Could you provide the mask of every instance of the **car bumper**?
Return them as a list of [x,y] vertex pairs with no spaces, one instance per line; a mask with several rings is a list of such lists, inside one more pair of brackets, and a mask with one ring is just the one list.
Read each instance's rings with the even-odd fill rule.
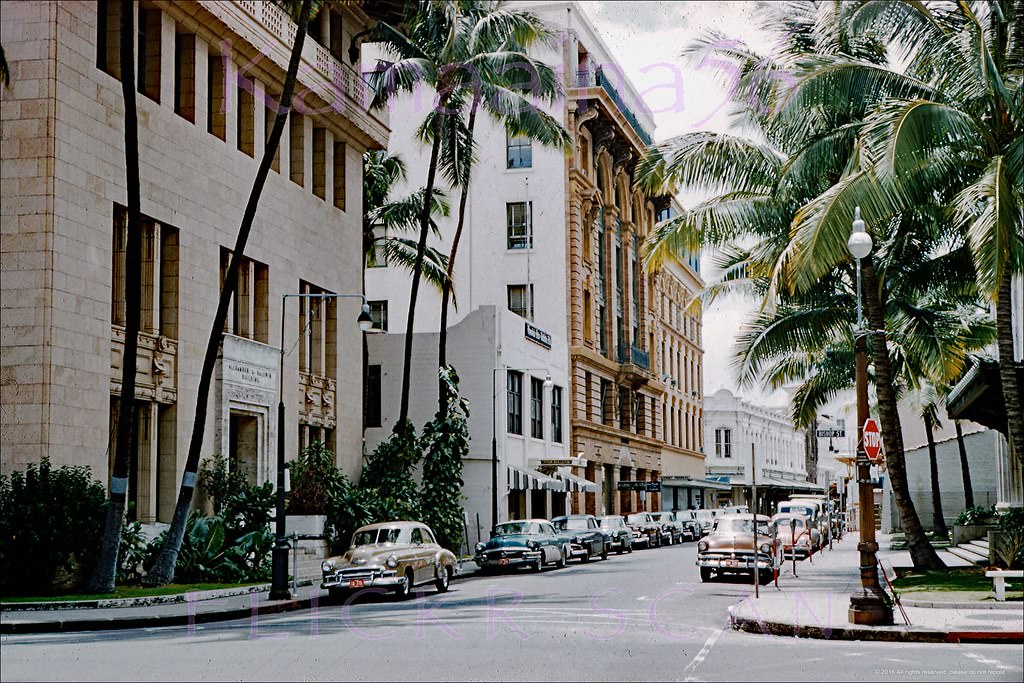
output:
[[382,573],[376,573],[372,576],[360,577],[346,577],[342,575],[333,575],[322,577],[321,589],[346,590],[358,590],[366,588],[377,588],[394,589],[404,584],[405,578],[394,571],[389,570]]
[[[720,570],[725,571],[753,571],[755,567],[755,561],[751,558],[737,557],[739,558],[725,558],[698,556],[696,564],[700,567]],[[774,568],[771,560],[767,558],[759,557],[756,562],[756,568],[765,570]]]
[[534,564],[542,560],[543,554],[541,550],[528,550],[514,556],[508,557],[502,557],[499,555],[485,555],[487,554],[476,555],[474,559],[478,566],[483,567],[514,567]]

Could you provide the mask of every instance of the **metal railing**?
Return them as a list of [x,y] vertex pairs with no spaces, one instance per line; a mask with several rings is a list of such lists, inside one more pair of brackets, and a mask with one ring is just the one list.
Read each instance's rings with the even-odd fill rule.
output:
[[650,353],[632,344],[618,344],[618,362],[621,364],[633,364],[646,370],[650,370]]

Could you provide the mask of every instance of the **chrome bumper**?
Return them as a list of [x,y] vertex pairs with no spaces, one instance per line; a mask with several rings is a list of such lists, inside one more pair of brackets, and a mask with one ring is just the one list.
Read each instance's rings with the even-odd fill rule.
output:
[[[710,557],[698,555],[696,563],[699,567],[734,571],[739,570],[753,570],[755,566],[755,560],[751,557],[740,557],[734,558],[714,557]],[[773,569],[773,564],[771,559],[763,556],[759,556],[756,561],[756,569]]]
[[542,560],[543,552],[539,549],[535,550],[515,548],[503,551],[493,551],[490,553],[479,553],[473,558],[479,567],[518,566],[535,563]]
[[[374,570],[370,572],[350,573],[346,575],[341,572],[323,576],[321,589],[348,589],[357,590],[374,587],[389,588],[394,588],[404,585],[405,576],[398,576],[395,570]],[[360,586],[357,582],[361,582]]]

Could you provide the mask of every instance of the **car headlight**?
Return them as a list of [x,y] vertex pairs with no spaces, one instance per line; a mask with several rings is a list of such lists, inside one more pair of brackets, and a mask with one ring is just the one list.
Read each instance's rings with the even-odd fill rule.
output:
[[330,560],[326,560],[322,562],[321,567],[323,573],[329,573],[333,571],[334,567],[334,563]]
[[772,545],[769,543],[763,543],[760,547],[761,552],[768,554],[772,553]]
[[539,548],[539,544],[535,541],[531,540],[527,542],[527,547],[532,550],[535,550]]
[[576,543],[577,544],[581,543],[581,541],[580,537],[576,536],[575,535],[572,539],[572,543]]
[[398,560],[396,556],[392,554],[386,560],[386,566],[393,569],[397,567],[398,563]]
[[485,549],[485,545],[482,543],[478,543],[474,546],[477,553],[481,552]]
[[698,551],[703,552],[704,552],[708,550],[709,546],[708,542],[703,540],[698,543]]

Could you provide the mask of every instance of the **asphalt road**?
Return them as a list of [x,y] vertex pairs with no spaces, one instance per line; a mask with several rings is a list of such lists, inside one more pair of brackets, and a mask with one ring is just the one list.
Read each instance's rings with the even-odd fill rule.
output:
[[569,568],[455,580],[448,594],[438,595],[431,590],[405,603],[372,594],[346,604],[321,604],[314,610],[199,626],[72,634],[4,636],[0,650],[0,680],[631,680],[744,680],[795,681],[1023,680],[1019,645],[945,645],[806,640],[734,632],[727,627],[727,607],[752,592],[752,586],[741,581],[700,584],[695,565],[695,544],[688,543],[585,564],[573,562]]

